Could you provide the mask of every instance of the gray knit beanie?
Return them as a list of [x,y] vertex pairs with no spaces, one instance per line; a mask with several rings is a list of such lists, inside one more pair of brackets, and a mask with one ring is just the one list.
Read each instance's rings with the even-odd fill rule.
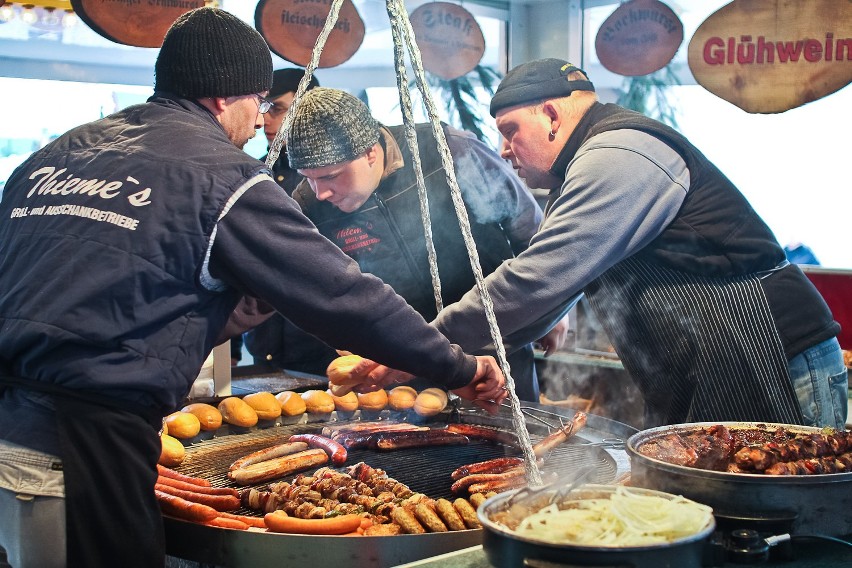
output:
[[220,9],[209,7],[202,7],[185,13],[176,19],[166,34],[155,64],[155,91],[164,91],[188,98],[213,97],[227,97],[267,92],[272,83],[272,64],[271,53],[263,37],[254,28],[230,13]]
[[304,169],[321,167],[354,160],[379,141],[379,123],[372,116],[368,108],[361,100],[341,90],[318,87],[305,93],[301,100],[297,105],[293,121],[286,140],[290,167],[294,169]]

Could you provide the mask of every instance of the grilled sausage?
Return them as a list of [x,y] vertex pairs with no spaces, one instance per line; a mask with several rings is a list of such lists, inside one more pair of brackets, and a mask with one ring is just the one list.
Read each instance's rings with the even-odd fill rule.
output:
[[265,461],[303,451],[308,449],[308,444],[303,442],[292,442],[290,443],[280,444],[259,450],[246,455],[233,462],[228,470],[231,471]]
[[334,465],[340,465],[344,464],[347,458],[347,449],[339,443],[327,437],[314,434],[301,434],[289,436],[289,442],[302,442],[307,443],[310,447],[319,448],[326,452]]
[[489,441],[514,447],[518,446],[516,434],[493,428],[471,424],[459,423],[448,424],[446,430],[467,436],[471,438],[488,440]]
[[353,532],[359,528],[363,518],[355,514],[317,519],[305,519],[287,516],[283,511],[275,511],[264,516],[264,520],[269,530],[275,532],[298,534],[329,535],[339,535]]
[[213,495],[193,492],[175,488],[170,486],[157,483],[154,490],[181,498],[190,501],[208,506],[220,511],[226,511],[238,509],[240,506],[240,498],[233,495]]
[[392,450],[415,447],[443,445],[457,445],[466,444],[470,441],[466,436],[442,430],[430,430],[423,431],[412,431],[388,432],[377,434],[377,440],[376,445],[379,450]]
[[462,518],[456,510],[451,502],[447,499],[439,498],[436,502],[436,512],[450,530],[455,531],[465,530],[466,527]]
[[542,458],[557,446],[568,439],[578,431],[585,426],[587,415],[583,412],[577,412],[572,420],[562,428],[551,434],[533,445],[533,451],[537,458]]
[[155,494],[161,510],[165,514],[174,517],[199,523],[210,521],[218,516],[219,512],[209,506],[187,500],[155,489]]
[[237,520],[249,526],[259,528],[267,528],[263,518],[259,517],[254,517],[229,513],[225,512],[220,512],[218,518],[223,518]]
[[247,524],[238,519],[234,519],[220,516],[204,523],[203,524],[210,526],[240,530],[248,530],[250,525]]
[[196,485],[210,487],[211,483],[207,480],[185,475],[162,465],[158,464],[157,468],[159,476],[166,477],[189,483]]
[[461,466],[451,473],[451,477],[454,481],[473,474],[489,473],[490,474],[501,473],[507,470],[524,464],[523,458],[517,457],[502,457]]
[[246,485],[259,483],[282,477],[307,468],[327,463],[329,459],[327,454],[323,450],[317,449],[309,449],[293,454],[284,456],[242,467],[229,472],[227,476],[240,485]]
[[473,484],[468,487],[469,493],[477,493],[500,492],[515,488],[524,486],[527,484],[525,476],[522,475],[516,476],[488,481]]
[[[468,488],[472,485],[512,479],[516,477],[524,477],[526,469],[522,466],[517,466],[501,473],[477,474],[469,475],[458,480],[452,484],[451,489],[453,493],[458,493]],[[479,491],[470,491],[474,493]]]
[[453,501],[453,506],[461,518],[468,529],[476,529],[481,528],[481,524],[478,520],[475,507],[467,500],[463,498],[458,498]]
[[167,477],[159,476],[156,482],[157,484],[166,485],[179,489],[200,493],[214,495],[231,495],[239,498],[239,493],[236,489],[230,488],[224,488],[204,486],[188,483]]

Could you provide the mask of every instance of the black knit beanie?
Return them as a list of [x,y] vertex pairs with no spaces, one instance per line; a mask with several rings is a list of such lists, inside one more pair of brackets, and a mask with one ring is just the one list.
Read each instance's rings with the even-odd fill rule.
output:
[[561,59],[549,58],[532,61],[519,65],[508,72],[501,82],[491,101],[490,108],[490,113],[493,118],[502,109],[527,103],[531,103],[551,98],[567,97],[574,91],[595,91],[593,84],[587,80],[570,80],[566,77],[573,72],[580,71],[585,75],[584,71]]
[[[266,98],[271,100],[279,96],[289,92],[296,92],[299,84],[305,74],[305,70],[300,68],[286,68],[273,71],[272,85]],[[320,86],[316,75],[312,75],[307,87],[307,90]]]
[[305,169],[322,167],[354,160],[379,141],[380,124],[373,118],[367,105],[357,98],[341,90],[318,87],[306,92],[296,107],[296,112],[286,140],[290,167],[294,169]]
[[272,62],[270,50],[261,34],[242,20],[223,10],[210,7],[202,7],[188,12],[180,16],[167,31],[155,65],[155,91],[165,91],[187,98],[216,97],[227,97],[267,92],[272,84]]

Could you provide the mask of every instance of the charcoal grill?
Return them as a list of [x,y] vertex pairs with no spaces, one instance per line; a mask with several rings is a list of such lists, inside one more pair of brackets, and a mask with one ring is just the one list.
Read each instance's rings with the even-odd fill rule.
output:
[[[241,531],[217,528],[166,518],[167,553],[173,556],[204,563],[237,568],[262,566],[333,565],[340,563],[352,568],[392,566],[481,544],[482,530],[385,537],[349,537],[275,534],[257,530]],[[430,497],[452,499],[450,473],[461,465],[505,455],[520,455],[519,450],[472,439],[470,444],[462,446],[441,446],[390,451],[351,450],[346,464],[341,469],[361,461],[386,471],[389,476]],[[234,460],[250,452],[283,442],[292,434],[320,432],[325,422],[272,427],[217,437],[188,446],[185,460],[177,470],[182,473],[207,479],[215,486],[234,486],[227,478],[227,469]],[[556,448],[542,469],[543,474],[569,475],[582,466],[595,466],[589,481],[597,483],[611,483],[620,471],[619,460],[603,447],[582,445],[614,437],[627,438],[636,431],[628,426],[599,417],[589,415],[586,427],[568,443]],[[451,420],[512,429],[508,411],[494,416],[473,411],[458,413],[444,412],[428,422],[430,427],[440,427]],[[546,427],[531,420],[528,427],[533,440],[547,434]],[[570,418],[574,411],[559,408],[556,412]],[[261,513],[244,509],[239,514],[256,515]],[[332,424],[346,424],[353,421],[337,421],[334,414]],[[266,483],[247,487],[265,487]]]

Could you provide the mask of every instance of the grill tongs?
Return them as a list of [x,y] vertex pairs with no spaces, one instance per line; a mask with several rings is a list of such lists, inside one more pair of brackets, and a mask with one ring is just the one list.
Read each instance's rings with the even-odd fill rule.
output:
[[[562,430],[569,437],[573,435],[576,422],[572,420],[567,425],[565,422],[565,416],[561,414],[537,408],[527,407],[521,406],[521,412],[529,418],[542,424],[548,428],[551,433],[558,430]],[[609,449],[623,450],[625,447],[625,441],[620,438],[605,438],[597,442],[588,442],[574,445],[598,447]],[[559,422],[557,425],[540,417],[536,413],[555,418]],[[504,403],[500,405],[508,408],[508,404]]]

